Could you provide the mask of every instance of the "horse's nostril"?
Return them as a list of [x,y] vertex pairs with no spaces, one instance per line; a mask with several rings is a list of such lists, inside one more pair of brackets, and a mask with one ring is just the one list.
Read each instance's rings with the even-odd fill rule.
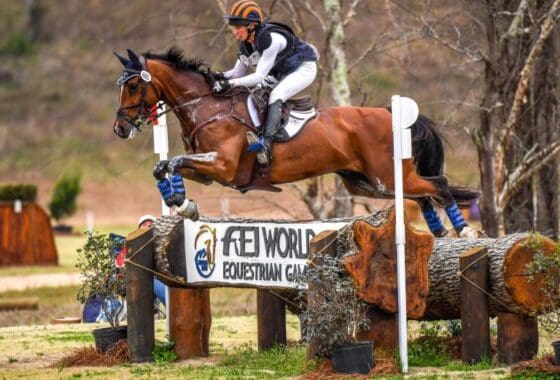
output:
[[121,125],[117,125],[114,127],[114,131],[118,136],[123,137],[125,132],[125,131],[124,127],[120,126]]

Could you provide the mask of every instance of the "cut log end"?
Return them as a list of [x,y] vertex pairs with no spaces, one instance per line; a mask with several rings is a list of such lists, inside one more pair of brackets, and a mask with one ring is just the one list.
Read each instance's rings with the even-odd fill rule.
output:
[[[528,246],[527,243],[530,237],[519,241],[513,245],[504,260],[504,283],[510,294],[513,301],[525,310],[523,311],[530,315],[542,312],[542,306],[546,304],[547,298],[542,290],[543,286],[543,280],[542,276],[535,276],[533,281],[530,280],[526,269],[527,264],[531,262],[536,253],[534,249]],[[544,237],[543,242],[543,249],[546,254],[551,254],[555,248],[555,242],[549,238]]]
[[[348,273],[353,277],[358,296],[371,305],[375,305],[385,312],[392,313],[397,312],[396,258],[395,251],[395,214],[393,209],[388,215],[384,223],[374,226],[366,222],[358,221],[353,224],[354,239],[357,249],[355,254],[346,258],[345,267]],[[431,234],[417,230],[407,223],[406,227],[406,252],[407,314],[409,318],[417,318],[423,315],[426,307],[426,297],[429,291],[428,266],[428,261],[433,248],[434,240]]]

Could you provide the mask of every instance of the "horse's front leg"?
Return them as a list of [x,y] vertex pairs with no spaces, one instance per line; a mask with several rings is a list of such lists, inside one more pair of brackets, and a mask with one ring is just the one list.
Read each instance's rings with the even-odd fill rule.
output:
[[[197,205],[193,201],[186,199],[186,193],[182,177],[179,171],[181,168],[178,166],[176,161],[161,160],[157,162],[153,170],[153,174],[157,181],[157,186],[166,205],[171,208],[175,207],[178,214],[196,221],[199,217]],[[165,177],[168,172],[170,174],[169,178]]]

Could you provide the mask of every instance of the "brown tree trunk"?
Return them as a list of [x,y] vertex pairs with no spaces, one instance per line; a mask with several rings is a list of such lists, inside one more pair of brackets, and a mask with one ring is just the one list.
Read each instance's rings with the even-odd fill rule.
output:
[[[474,131],[473,138],[478,152],[482,195],[480,205],[483,228],[489,236],[496,237],[502,232],[507,233],[531,230],[537,230],[549,236],[558,236],[559,204],[556,195],[559,184],[557,169],[558,159],[539,169],[533,179],[520,184],[515,182],[516,188],[507,188],[507,193],[503,194],[509,176],[525,163],[532,153],[538,152],[558,140],[558,108],[557,90],[559,73],[558,62],[559,26],[555,26],[545,39],[540,37],[552,6],[551,2],[542,0],[531,2],[496,0],[484,0],[486,16],[485,25],[487,46],[485,60],[485,87],[481,104],[479,128]],[[504,145],[498,144],[503,139]]]

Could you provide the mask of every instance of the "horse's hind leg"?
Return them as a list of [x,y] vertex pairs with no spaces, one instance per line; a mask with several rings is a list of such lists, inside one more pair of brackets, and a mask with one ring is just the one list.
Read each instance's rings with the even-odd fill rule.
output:
[[[424,194],[428,195],[439,205],[445,209],[446,213],[458,235],[467,227],[470,229],[450,191],[447,180],[444,176],[422,177],[418,176],[419,181],[415,181],[416,187],[413,185],[408,187],[410,192],[417,191],[417,193],[421,193],[418,187],[421,186],[425,187],[426,182],[430,182],[432,190],[430,194],[426,192]],[[431,231],[434,232],[430,223],[433,223],[433,229],[439,229],[438,221],[434,218],[435,213],[429,199],[418,201]],[[405,192],[407,192],[407,188],[405,186]],[[435,232],[434,235],[438,236]]]
[[421,197],[414,200],[419,204],[424,218],[432,234],[437,237],[442,237],[447,235],[448,231],[444,226],[432,203],[428,197]]
[[444,207],[445,211],[453,226],[458,236],[467,237],[479,236],[468,224],[464,218],[461,211],[450,190],[445,177],[441,176],[439,177],[422,177],[433,182],[439,190],[439,195],[434,199]]

